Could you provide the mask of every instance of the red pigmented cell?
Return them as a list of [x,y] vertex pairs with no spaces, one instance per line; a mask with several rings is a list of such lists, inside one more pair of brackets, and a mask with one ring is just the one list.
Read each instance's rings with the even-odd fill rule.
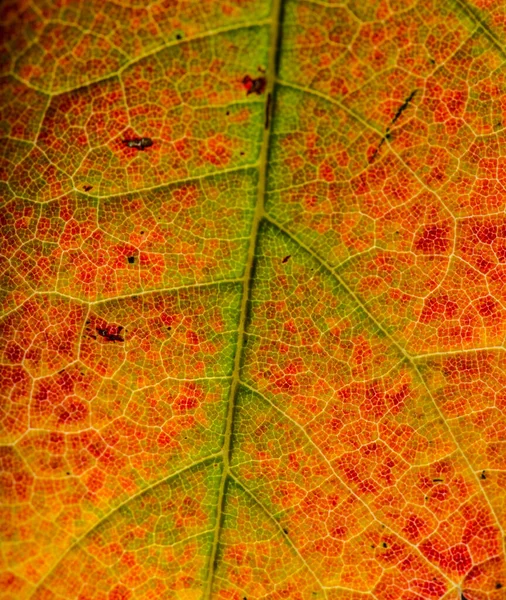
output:
[[252,78],[247,74],[242,81],[244,87],[247,91],[247,95],[254,93],[258,95],[263,93],[266,87],[266,78],[264,77]]

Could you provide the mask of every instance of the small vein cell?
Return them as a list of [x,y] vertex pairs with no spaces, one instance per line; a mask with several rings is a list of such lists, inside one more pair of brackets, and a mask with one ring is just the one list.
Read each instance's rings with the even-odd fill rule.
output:
[[153,146],[153,140],[148,137],[144,137],[140,138],[136,138],[128,139],[123,140],[123,143],[130,148],[135,148],[142,151],[146,148]]

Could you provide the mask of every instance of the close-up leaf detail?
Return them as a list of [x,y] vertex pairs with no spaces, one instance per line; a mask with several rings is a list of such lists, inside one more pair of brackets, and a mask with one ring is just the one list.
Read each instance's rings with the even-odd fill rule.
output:
[[5,0],[0,7],[0,272],[0,432],[0,598],[12,600],[506,600],[506,2],[502,0]]

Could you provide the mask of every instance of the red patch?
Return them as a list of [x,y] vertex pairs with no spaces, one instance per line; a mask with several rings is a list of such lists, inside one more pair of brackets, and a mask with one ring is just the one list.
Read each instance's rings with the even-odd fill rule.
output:
[[403,529],[408,539],[411,541],[417,540],[421,537],[421,533],[426,523],[419,517],[415,515],[411,515],[408,519],[407,525]]
[[120,584],[115,586],[109,593],[108,600],[128,600],[132,597],[132,592],[125,586]]
[[83,421],[87,418],[88,412],[88,408],[86,404],[75,399],[69,399],[68,401],[64,402],[57,412],[58,416],[58,424],[65,425]]
[[472,561],[468,550],[466,545],[462,544],[458,544],[451,548],[449,552],[449,566],[452,571],[456,571],[460,575],[464,575],[471,569],[472,565]]
[[185,412],[193,409],[198,406],[198,400],[195,398],[186,396],[180,399],[179,399],[176,405],[176,409],[180,412]]
[[478,311],[481,316],[486,317],[490,317],[496,315],[498,310],[498,304],[492,297],[488,296],[478,301],[477,306]]
[[415,249],[425,254],[443,254],[447,252],[450,246],[450,232],[448,226],[439,226],[435,224],[431,224],[424,227],[423,231],[417,237],[415,241]]

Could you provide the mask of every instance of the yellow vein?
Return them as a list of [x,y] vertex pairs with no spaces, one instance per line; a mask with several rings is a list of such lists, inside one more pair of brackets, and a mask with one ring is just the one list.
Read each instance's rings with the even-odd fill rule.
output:
[[303,426],[294,419],[284,412],[262,393],[241,381],[241,385],[260,397],[272,407],[277,412],[299,429],[307,440],[309,444],[313,447],[322,458],[329,468],[331,473],[339,482],[353,497],[359,501],[370,514],[374,521],[382,525],[414,550],[419,557],[432,568],[438,571],[445,580],[453,585],[457,584],[448,577],[435,565],[428,560],[415,545],[407,540],[385,523],[378,519],[372,510],[364,500],[351,488],[343,481],[339,474],[334,468],[318,445],[311,438]]
[[326,261],[300,240],[291,232],[282,226],[266,214],[264,218],[281,231],[312,256],[334,276],[344,290],[365,313],[368,317],[391,343],[401,354],[417,374],[429,397],[446,428],[450,437],[463,458],[470,471],[474,476],[475,482],[496,521],[497,526],[502,536],[503,552],[506,557],[506,551],[505,547],[506,541],[503,528],[490,500],[472,466],[466,454],[460,446],[451,428],[445,418],[429,387],[418,366],[411,356],[392,336],[373,315],[367,307],[336,272]]
[[[298,556],[303,564],[308,570],[314,578],[320,588],[325,592],[324,587],[315,573],[308,564],[288,535],[284,531],[280,523],[258,499],[240,480],[238,480],[234,474],[230,473],[230,477],[235,483],[261,510],[268,518],[268,519],[274,523],[279,532]],[[343,587],[348,591],[353,591]]]
[[180,178],[151,186],[127,190],[106,195],[85,193],[74,186],[73,189],[83,195],[100,200],[112,198],[122,197],[126,195],[141,194],[150,191],[156,191],[173,186],[176,186],[185,183],[200,181],[219,177],[225,175],[248,170],[257,170],[259,165],[255,162],[237,166],[226,169],[210,171],[201,175],[192,176],[185,178]]
[[179,286],[135,292],[129,294],[113,296],[114,297],[92,301],[88,301],[88,304],[93,305],[103,304],[112,301],[151,295],[151,294],[164,293],[176,293],[181,290],[205,288],[216,286],[219,287],[222,285],[235,284],[242,282],[242,278],[229,278],[231,279],[226,279],[203,282],[190,283]]
[[418,354],[416,355],[410,355],[412,360],[421,360],[429,359],[435,357],[439,357],[452,356],[464,354],[476,354],[489,352],[502,351],[506,350],[504,346],[484,346],[482,347],[470,348],[466,349],[442,351]]

